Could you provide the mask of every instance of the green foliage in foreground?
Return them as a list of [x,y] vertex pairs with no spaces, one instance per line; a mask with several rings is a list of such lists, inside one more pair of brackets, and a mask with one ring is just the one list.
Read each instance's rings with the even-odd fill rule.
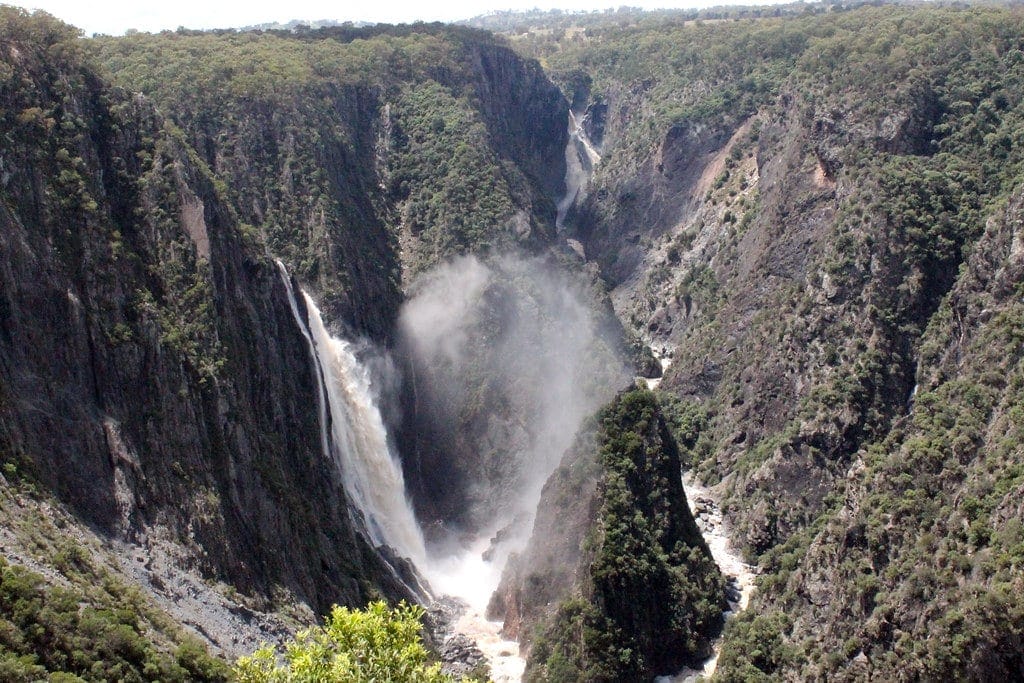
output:
[[299,633],[294,640],[286,644],[283,661],[279,663],[278,654],[272,646],[266,645],[250,656],[241,658],[233,670],[240,683],[295,682],[319,682],[333,681],[351,683],[393,681],[407,683],[445,683],[454,680],[440,671],[440,664],[428,664],[428,653],[420,638],[423,608],[403,602],[391,610],[383,601],[372,602],[364,611],[335,606],[323,625]]

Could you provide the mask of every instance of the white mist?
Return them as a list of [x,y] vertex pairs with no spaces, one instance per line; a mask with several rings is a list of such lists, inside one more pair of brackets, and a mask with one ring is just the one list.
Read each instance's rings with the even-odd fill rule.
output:
[[[582,420],[611,397],[627,373],[611,342],[604,340],[585,284],[571,279],[550,261],[506,256],[484,262],[471,256],[455,259],[424,276],[403,308],[400,325],[403,338],[430,382],[419,390],[455,411],[474,389],[466,375],[484,362],[508,406],[500,434],[520,430],[516,445],[507,452],[515,465],[498,480],[480,483],[474,537],[450,539],[448,546],[428,549],[406,493],[401,463],[391,447],[371,376],[350,342],[332,336],[325,327],[317,304],[303,291],[304,317],[284,266],[279,264],[294,318],[308,344],[318,384],[318,397],[324,452],[333,462],[370,541],[412,561],[435,595],[459,597],[468,607],[454,628],[475,640],[489,661],[496,683],[520,681],[525,664],[518,654],[518,643],[501,638],[501,623],[486,620],[485,609],[500,580],[508,555],[526,544],[542,486],[571,443]],[[496,304],[508,314],[497,337],[488,317]],[[502,541],[492,546],[491,540],[500,530]]]

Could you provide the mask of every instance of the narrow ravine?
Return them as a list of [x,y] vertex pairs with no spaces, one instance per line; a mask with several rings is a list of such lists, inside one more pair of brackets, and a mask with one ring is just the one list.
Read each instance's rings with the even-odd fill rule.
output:
[[[682,482],[690,510],[708,546],[713,558],[727,581],[726,593],[729,607],[725,614],[726,619],[746,609],[755,588],[756,568],[744,562],[741,553],[732,544],[730,532],[714,493],[694,477],[691,470],[682,474]],[[699,670],[687,668],[672,676],[662,676],[655,679],[655,683],[690,683],[710,676],[715,672],[722,645],[721,634],[713,644],[713,653]],[[665,372],[671,363],[671,352],[667,347],[653,348],[653,353]],[[661,378],[641,378],[652,391],[661,383]]]
[[[728,527],[712,491],[698,482],[689,470],[682,477],[685,493],[692,513],[716,563],[727,581],[726,591],[729,608],[725,613],[726,619],[746,609],[755,589],[756,569],[744,562],[739,552],[732,544]],[[713,644],[713,653],[699,670],[686,668],[674,675],[655,678],[655,683],[691,683],[712,676],[716,670],[723,638],[719,636]]]
[[755,587],[756,568],[744,562],[740,553],[732,544],[730,533],[714,495],[711,491],[696,480],[692,473],[688,471],[682,477],[684,489],[693,515],[717,564],[728,582],[727,591],[731,614],[746,610]]
[[[756,568],[744,562],[740,553],[732,544],[728,526],[725,522],[720,508],[711,491],[696,481],[691,472],[683,474],[683,484],[691,510],[715,560],[727,581],[727,597],[730,609],[725,613],[727,619],[747,608],[755,588]],[[713,645],[713,655],[705,661],[701,670],[693,673],[708,677],[715,672],[723,641],[721,635]],[[694,680],[685,678],[681,680]]]

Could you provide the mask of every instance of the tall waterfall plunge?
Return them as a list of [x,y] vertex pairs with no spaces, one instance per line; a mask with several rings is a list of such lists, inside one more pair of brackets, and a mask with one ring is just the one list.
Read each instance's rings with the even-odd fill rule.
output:
[[330,335],[324,325],[319,309],[309,295],[302,291],[309,324],[301,316],[291,279],[282,263],[277,263],[287,290],[293,316],[308,344],[318,383],[318,397],[323,450],[335,463],[342,476],[346,492],[355,506],[363,514],[367,535],[376,546],[390,546],[401,556],[409,558],[419,569],[425,567],[427,556],[423,537],[407,498],[401,466],[390,447],[382,417],[373,396],[369,372],[356,358],[351,344]]
[[573,206],[583,199],[595,167],[601,160],[601,156],[589,138],[586,129],[586,114],[574,112],[570,109],[568,116],[568,125],[569,139],[565,151],[566,173],[565,178],[566,192],[557,202],[556,229],[562,230],[565,220]]
[[486,537],[482,537],[475,546],[440,558],[431,558],[426,551],[423,536],[407,498],[401,466],[390,447],[384,422],[374,399],[369,372],[360,364],[349,343],[331,336],[325,328],[318,308],[308,294],[302,292],[309,322],[308,327],[301,313],[291,279],[284,265],[279,260],[277,264],[285,284],[293,317],[307,342],[318,388],[318,402],[323,452],[336,464],[353,505],[362,513],[366,532],[375,546],[391,546],[400,556],[409,558],[430,583],[431,591],[463,598],[469,607],[456,624],[456,630],[471,637],[487,658],[491,668],[492,679],[498,683],[513,683],[521,679],[525,663],[518,655],[518,644],[500,637],[501,623],[488,621],[484,614],[487,601],[497,585],[502,566],[483,559],[482,552],[487,546]]

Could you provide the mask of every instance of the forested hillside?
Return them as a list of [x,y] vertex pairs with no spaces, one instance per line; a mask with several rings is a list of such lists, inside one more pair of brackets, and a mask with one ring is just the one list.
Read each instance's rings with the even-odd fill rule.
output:
[[[534,680],[642,681],[709,656],[711,638],[721,627],[725,587],[689,510],[680,479],[679,449],[652,393],[635,389],[618,396],[587,426],[547,483],[531,541],[521,556],[512,560],[490,608],[530,648],[525,678]],[[574,525],[566,525],[566,513],[570,512]]]
[[721,493],[734,533],[763,573],[753,607],[728,629],[719,673],[727,680],[766,676],[933,679],[953,672],[976,679],[1021,675],[1019,645],[1023,624],[1011,598],[1021,587],[1020,489],[1022,452],[1017,433],[1015,373],[1019,373],[1019,323],[1014,316],[1020,222],[1024,17],[1014,8],[828,8],[813,16],[588,27],[554,42],[537,33],[512,35],[520,49],[539,56],[578,107],[585,102],[588,130],[603,154],[585,201],[575,212],[570,232],[601,266],[620,317],[672,360],[659,392],[705,420],[691,463]]
[[306,33],[168,33],[89,41],[115,82],[145,95],[178,126],[212,171],[225,182],[226,191],[241,220],[265,235],[268,246],[291,265],[301,280],[317,287],[330,315],[377,337],[386,335],[397,312],[401,284],[449,255],[521,245],[535,248],[551,241],[555,198],[562,182],[559,163],[565,146],[564,99],[535,63],[522,61],[498,39],[485,32],[439,25],[361,29],[327,28]]
[[[414,535],[434,553],[472,551],[501,584],[490,605],[526,656],[526,681],[639,681],[697,666],[719,649],[717,680],[1013,680],[1024,677],[1024,406],[1024,14],[1018,6],[801,4],[783,7],[694,11],[496,14],[469,27],[434,24],[146,34],[88,38],[51,16],[0,6],[0,547],[0,679],[31,680],[60,672],[87,680],[223,680],[226,660],[289,637],[337,604],[359,608],[374,600],[427,599],[414,559],[376,545],[375,519],[354,500],[333,440],[355,417],[329,408],[322,355],[341,344],[360,370],[382,456],[405,472],[396,484],[420,517]],[[683,493],[683,469],[707,484],[734,544],[759,574],[750,607],[725,620],[728,591]],[[317,346],[310,330],[320,308],[334,341]],[[438,653],[415,650],[416,665],[428,670]],[[628,390],[636,373],[655,389]]]

